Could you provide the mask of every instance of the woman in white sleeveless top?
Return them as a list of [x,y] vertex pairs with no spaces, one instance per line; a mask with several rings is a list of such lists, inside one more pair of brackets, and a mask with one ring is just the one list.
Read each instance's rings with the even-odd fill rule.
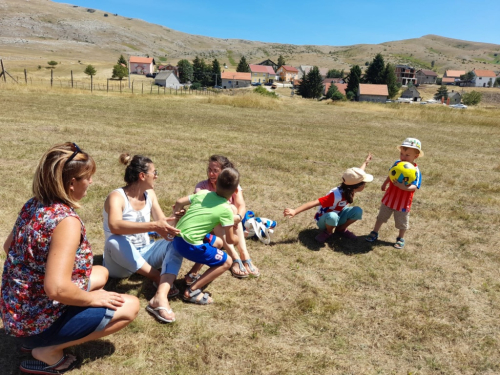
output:
[[[145,309],[162,322],[175,322],[175,315],[171,309],[168,301],[169,291],[173,290],[173,285],[182,263],[182,257],[173,249],[172,242],[164,239],[151,243],[148,233],[154,231],[164,238],[171,239],[180,232],[175,227],[176,217],[168,218],[163,214],[154,191],[154,184],[158,175],[153,163],[149,158],[139,155],[132,156],[123,153],[120,157],[120,162],[126,165],[124,180],[127,184],[123,187],[115,190],[109,194],[105,202],[103,212],[103,224],[105,235],[104,260],[103,264],[108,270],[111,277],[120,278],[128,277],[135,273],[143,275],[159,286],[157,292]],[[178,289],[169,295],[178,294]]]

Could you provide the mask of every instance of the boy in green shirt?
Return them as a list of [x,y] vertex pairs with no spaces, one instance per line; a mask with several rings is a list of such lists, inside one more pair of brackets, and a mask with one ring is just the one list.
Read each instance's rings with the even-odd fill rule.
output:
[[219,224],[224,228],[227,243],[238,245],[238,238],[234,230],[233,211],[228,200],[238,187],[239,181],[239,174],[234,168],[227,168],[221,172],[217,180],[216,192],[211,192],[207,190],[203,190],[195,194],[178,199],[174,207],[174,213],[182,210],[184,206],[191,205],[186,213],[179,221],[176,228],[181,230],[180,234],[176,236],[173,242],[174,248],[185,258],[197,263],[205,264],[210,267],[202,276],[187,288],[183,296],[184,301],[205,305],[213,302],[208,293],[202,293],[201,288],[208,284],[230,268],[233,260],[222,250],[223,240],[209,233]]

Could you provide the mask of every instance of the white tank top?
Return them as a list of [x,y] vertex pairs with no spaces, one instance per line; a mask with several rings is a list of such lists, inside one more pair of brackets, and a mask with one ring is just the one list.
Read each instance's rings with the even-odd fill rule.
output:
[[[146,191],[144,194],[146,201],[145,207],[141,210],[137,211],[132,208],[128,198],[122,188],[120,188],[113,191],[113,192],[117,191],[121,194],[125,202],[125,206],[122,213],[122,219],[126,221],[137,222],[149,222],[151,213],[152,203]],[[135,234],[125,235],[136,248],[139,249],[150,243],[148,232]],[[108,221],[108,214],[103,208],[103,227],[105,235],[106,241],[112,234],[109,228]]]

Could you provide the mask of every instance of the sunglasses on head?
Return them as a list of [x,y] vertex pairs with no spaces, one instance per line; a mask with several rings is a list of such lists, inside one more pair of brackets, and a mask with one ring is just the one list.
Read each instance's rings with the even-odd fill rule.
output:
[[72,143],[72,147],[73,146],[75,150],[71,156],[66,160],[65,164],[66,164],[73,160],[78,153],[82,153],[81,149],[79,147],[76,143]]

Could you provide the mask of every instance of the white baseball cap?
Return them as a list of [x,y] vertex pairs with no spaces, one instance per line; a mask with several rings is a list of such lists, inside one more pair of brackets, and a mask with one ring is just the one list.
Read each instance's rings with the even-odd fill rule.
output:
[[362,182],[369,182],[373,181],[373,175],[368,174],[364,172],[365,171],[359,168],[355,167],[354,168],[350,168],[348,169],[344,172],[342,177],[346,185],[355,185]]

